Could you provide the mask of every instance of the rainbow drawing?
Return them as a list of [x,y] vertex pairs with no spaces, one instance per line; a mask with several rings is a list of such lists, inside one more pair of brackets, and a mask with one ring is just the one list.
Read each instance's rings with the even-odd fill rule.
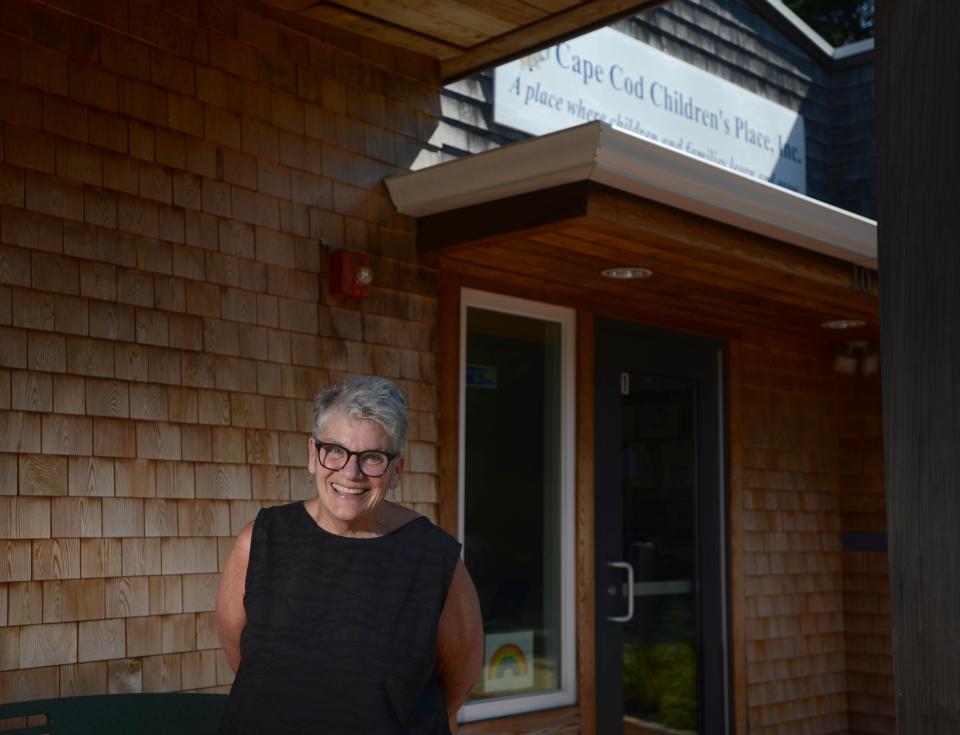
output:
[[488,678],[500,678],[527,675],[529,667],[523,650],[514,644],[509,643],[499,647],[492,656],[488,664],[489,669]]
[[485,644],[484,691],[489,692],[498,692],[516,690],[530,687],[533,683],[533,630],[508,633],[487,634]]

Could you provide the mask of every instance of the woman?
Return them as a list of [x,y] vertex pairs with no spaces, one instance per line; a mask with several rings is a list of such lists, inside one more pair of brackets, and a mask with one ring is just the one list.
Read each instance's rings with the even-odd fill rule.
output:
[[317,733],[322,735],[379,733],[447,735],[455,728],[455,718],[481,667],[483,632],[476,592],[460,557],[460,544],[425,517],[384,499],[399,483],[404,463],[402,452],[407,423],[405,401],[396,384],[378,377],[351,378],[320,393],[315,400],[313,434],[307,441],[308,467],[318,494],[310,500],[264,509],[240,533],[223,572],[217,604],[220,637],[230,666],[237,672],[221,726],[220,733]]

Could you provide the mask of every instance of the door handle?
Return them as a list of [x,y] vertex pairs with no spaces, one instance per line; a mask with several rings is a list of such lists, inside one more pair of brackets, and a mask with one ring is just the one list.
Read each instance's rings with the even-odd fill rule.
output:
[[625,561],[607,562],[608,568],[622,569],[627,572],[627,611],[626,615],[620,616],[607,616],[607,620],[613,622],[626,623],[632,620],[634,613],[634,569],[632,565]]

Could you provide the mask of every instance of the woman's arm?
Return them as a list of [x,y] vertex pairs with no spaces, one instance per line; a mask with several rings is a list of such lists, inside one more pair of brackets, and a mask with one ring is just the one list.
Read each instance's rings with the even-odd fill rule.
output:
[[240,663],[240,639],[241,633],[247,622],[243,601],[245,589],[245,581],[250,550],[253,522],[249,522],[240,532],[226,563],[221,577],[217,600],[217,618],[220,640],[231,668],[236,672]]
[[456,732],[456,716],[478,676],[483,662],[483,628],[478,597],[473,583],[461,559],[456,567],[438,625],[437,648],[438,661],[437,670],[443,689],[451,732]]

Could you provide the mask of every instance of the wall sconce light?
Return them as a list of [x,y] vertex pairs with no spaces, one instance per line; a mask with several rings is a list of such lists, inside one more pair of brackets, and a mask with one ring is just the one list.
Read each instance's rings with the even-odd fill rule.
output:
[[838,355],[834,358],[833,368],[835,373],[841,375],[852,375],[861,374],[865,376],[876,375],[879,371],[880,365],[879,354],[870,351],[870,345],[868,341],[857,340],[848,342],[846,351]]
[[823,322],[821,326],[826,329],[836,330],[857,329],[865,326],[865,322],[858,319],[834,319]]
[[369,287],[373,280],[373,275],[369,255],[353,251],[340,250],[330,253],[329,292],[331,297],[343,299],[362,298],[368,296]]
[[860,365],[861,373],[866,376],[872,376],[878,374],[880,369],[880,359],[878,353],[872,353],[870,354],[866,354],[861,358]]

